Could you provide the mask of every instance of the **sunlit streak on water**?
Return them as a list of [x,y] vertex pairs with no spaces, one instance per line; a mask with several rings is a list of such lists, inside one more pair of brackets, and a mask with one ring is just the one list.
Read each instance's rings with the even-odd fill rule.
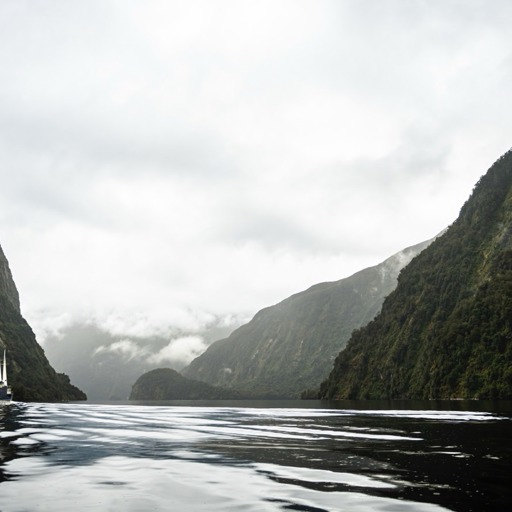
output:
[[[510,443],[504,447],[503,432],[510,428],[510,418],[485,412],[447,411],[223,407],[202,407],[72,404],[12,404],[3,414],[0,432],[2,455],[0,493],[1,512],[28,511],[100,510],[105,511],[195,510],[202,511],[269,511],[286,510],[323,511],[382,511],[481,510],[484,504],[501,503],[503,487],[499,480],[491,485],[479,481],[475,469],[486,463],[485,471],[510,471]],[[486,447],[481,437],[484,432],[497,438]]]

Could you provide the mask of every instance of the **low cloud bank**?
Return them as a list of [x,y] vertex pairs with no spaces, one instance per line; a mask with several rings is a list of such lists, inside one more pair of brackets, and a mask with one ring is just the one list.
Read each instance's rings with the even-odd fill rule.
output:
[[185,336],[180,338],[172,339],[169,344],[157,352],[148,357],[147,361],[152,364],[172,363],[177,364],[183,367],[187,365],[206,350],[207,345],[204,339],[199,336]]
[[193,359],[201,354],[214,341],[227,337],[243,320],[234,316],[227,318],[218,318],[209,326],[198,332],[180,332],[177,328],[169,329],[175,332],[169,336],[154,335],[146,337],[130,336],[126,334],[120,336],[108,331],[95,323],[66,325],[62,324],[58,332],[48,333],[43,347],[50,362],[57,371],[68,373],[73,383],[85,391],[91,400],[125,400],[129,396],[132,386],[141,375],[153,369],[161,367],[169,367],[179,371],[189,364]]

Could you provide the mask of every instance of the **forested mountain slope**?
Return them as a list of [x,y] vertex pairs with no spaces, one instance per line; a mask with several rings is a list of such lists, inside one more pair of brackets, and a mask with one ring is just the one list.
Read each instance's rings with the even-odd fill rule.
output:
[[355,398],[359,399],[396,398],[512,398],[512,152],[509,151],[495,163],[479,181],[454,224],[406,267],[400,275],[397,288],[384,302],[381,313],[368,325],[353,334],[345,350],[340,353],[329,377],[320,388],[320,398]]
[[14,399],[18,401],[49,401],[82,400],[87,398],[78,388],[69,383],[68,375],[56,373],[49,363],[32,330],[21,314],[19,296],[6,258],[0,246],[0,350],[2,354],[5,347],[7,354],[7,365],[8,381],[14,392]]
[[347,278],[334,282],[318,284],[275,305],[262,310],[247,324],[234,331],[228,338],[215,342],[182,372],[185,376],[219,386],[232,388],[244,393],[272,396],[298,397],[305,388],[316,388],[327,377],[336,355],[345,345],[353,330],[369,322],[379,311],[385,296],[395,288],[399,271],[416,255],[428,245],[430,241],[403,250],[376,266],[365,269]]

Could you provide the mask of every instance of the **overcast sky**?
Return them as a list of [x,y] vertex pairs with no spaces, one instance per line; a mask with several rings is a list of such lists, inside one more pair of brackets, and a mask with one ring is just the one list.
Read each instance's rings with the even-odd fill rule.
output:
[[452,222],[481,174],[512,145],[512,3],[508,0],[309,0],[233,1],[74,0],[0,0],[0,240],[21,295],[23,313],[40,337],[73,321],[91,320],[112,332],[130,335],[163,334],[176,327],[193,333],[216,317],[251,314],[317,282],[336,280],[381,261],[401,249],[430,238]]

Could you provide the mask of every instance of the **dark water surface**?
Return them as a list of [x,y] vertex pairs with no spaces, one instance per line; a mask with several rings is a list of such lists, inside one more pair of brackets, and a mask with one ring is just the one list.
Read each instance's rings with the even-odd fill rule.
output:
[[0,511],[164,511],[171,510],[202,511],[434,511],[512,511],[512,402],[503,402],[267,402],[245,402],[213,402],[29,404],[15,403],[0,409]]

